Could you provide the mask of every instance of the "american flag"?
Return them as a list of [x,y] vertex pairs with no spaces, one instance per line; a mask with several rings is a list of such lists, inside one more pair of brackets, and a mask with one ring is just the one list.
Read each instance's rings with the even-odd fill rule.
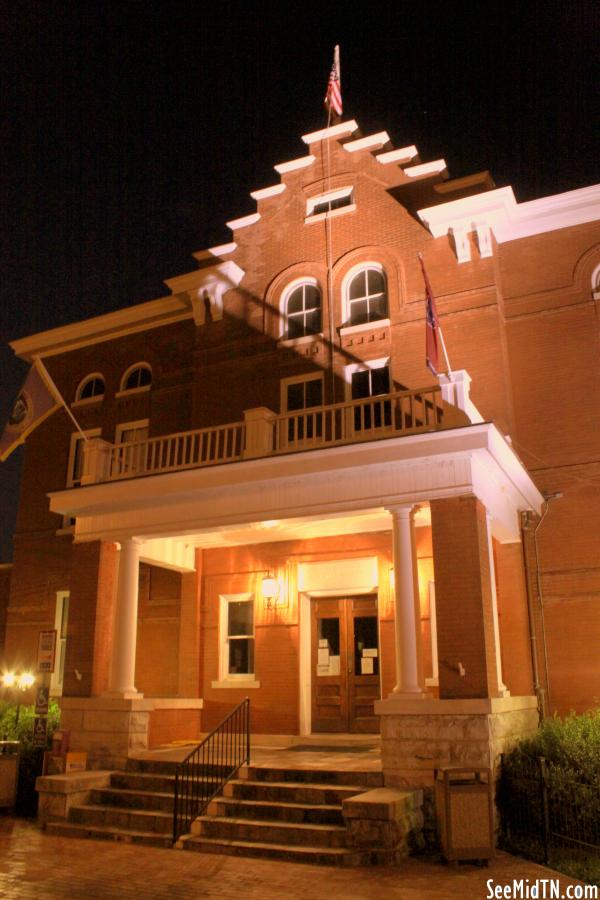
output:
[[418,253],[425,286],[426,294],[426,364],[434,375],[438,376],[439,364],[439,343],[438,339],[439,323],[436,306],[431,287],[424,265],[422,254]]
[[341,117],[342,113],[341,76],[340,72],[339,45],[335,45],[334,56],[326,93],[324,100],[326,108]]

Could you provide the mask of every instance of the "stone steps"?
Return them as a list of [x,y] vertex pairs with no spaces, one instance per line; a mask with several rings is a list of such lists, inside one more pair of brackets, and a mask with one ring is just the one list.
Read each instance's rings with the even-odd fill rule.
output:
[[344,866],[353,866],[366,865],[373,861],[373,854],[336,847],[316,847],[237,840],[228,841],[200,836],[192,836],[185,839],[182,843],[185,850],[200,852],[263,858],[317,865]]
[[319,783],[311,784],[304,782],[285,782],[265,781],[233,780],[224,785],[223,796],[243,800],[259,800],[274,803],[297,803],[311,805],[332,805],[341,807],[343,800],[354,796],[362,790],[359,786],[332,785]]
[[73,806],[70,811],[70,821],[76,824],[82,824],[94,826],[99,825],[113,827],[117,830],[126,829],[142,832],[147,832],[172,835],[173,819],[172,814],[151,810],[125,808],[102,805],[83,804],[78,806]]
[[316,847],[344,847],[346,840],[346,829],[344,825],[331,825],[276,821],[255,820],[244,817],[240,818],[213,816],[202,816],[193,823],[192,834],[215,838],[226,841],[235,840],[266,844],[272,843],[276,844],[297,845]]
[[174,800],[173,793],[152,791],[143,791],[123,788],[112,787],[108,788],[97,788],[91,790],[89,801],[93,806],[106,806],[145,810],[157,810],[173,814]]
[[315,824],[343,825],[344,821],[339,805],[333,804],[309,804],[290,802],[271,803],[267,801],[255,800],[242,800],[226,797],[217,797],[211,805],[215,815],[224,817],[241,818],[245,816],[252,819],[265,819],[273,821],[300,822]]
[[154,832],[138,831],[130,829],[116,829],[111,826],[80,824],[69,821],[51,821],[46,824],[46,831],[50,834],[63,837],[71,837],[87,839],[113,840],[119,842],[141,844],[139,845],[167,848],[172,847],[172,835],[161,834]]

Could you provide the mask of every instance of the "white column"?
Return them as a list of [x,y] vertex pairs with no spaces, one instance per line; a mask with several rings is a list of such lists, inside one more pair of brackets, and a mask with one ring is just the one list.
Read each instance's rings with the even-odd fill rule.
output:
[[416,557],[414,545],[413,504],[389,508],[393,523],[393,548],[395,603],[395,628],[396,684],[392,696],[403,696],[409,698],[421,698],[425,696],[422,680],[422,671],[420,647],[420,615],[416,566]]
[[491,589],[493,624],[495,648],[498,690],[501,697],[511,695],[506,686],[503,682],[502,673],[499,622],[498,615],[495,567],[493,551],[492,530],[492,517],[490,513],[486,511],[488,548]]
[[110,696],[119,696],[125,698],[143,696],[135,689],[135,674],[139,572],[139,560],[140,550],[139,541],[134,538],[122,540],[119,560],[118,583],[114,628],[112,661],[109,692]]

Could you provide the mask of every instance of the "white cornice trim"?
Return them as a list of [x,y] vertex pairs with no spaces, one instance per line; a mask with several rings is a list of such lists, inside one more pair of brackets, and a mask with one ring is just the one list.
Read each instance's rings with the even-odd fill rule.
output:
[[194,252],[191,256],[200,261],[204,261],[208,259],[219,258],[225,255],[227,255],[233,252],[237,249],[237,243],[233,242],[230,242],[225,244],[220,245],[203,250]]
[[492,230],[498,243],[502,243],[552,231],[600,220],[600,184],[518,204],[511,187],[500,188],[417,211],[419,216],[435,238],[447,234],[450,228],[456,231],[471,231],[481,224],[487,224]]
[[259,221],[261,217],[259,212],[258,212],[226,222],[226,225],[233,231],[252,225]]
[[445,159],[439,159],[431,162],[404,168],[404,174],[412,178],[419,178],[427,176],[440,174],[445,177],[447,177],[447,167]]
[[51,356],[92,344],[118,338],[133,333],[158,327],[192,317],[191,310],[185,300],[179,297],[172,296],[158,299],[72,324],[52,329],[19,339],[9,343],[17,356],[29,361],[35,356]]
[[381,148],[390,141],[389,134],[385,131],[381,131],[381,132],[352,141],[348,142],[343,145],[343,149],[348,152],[352,153],[366,149]]
[[305,144],[310,145],[325,139],[336,138],[348,134],[352,134],[359,129],[356,120],[348,120],[350,121],[340,123],[334,126],[316,131],[302,136],[302,140]]
[[286,188],[286,184],[283,182],[272,186],[250,192],[250,196],[257,201],[267,199],[283,192]]
[[274,168],[279,174],[285,174],[308,166],[315,162],[315,155],[308,155],[296,159],[275,165]]
[[383,164],[395,163],[400,165],[409,162],[413,159],[418,156],[418,151],[415,145],[411,145],[400,149],[390,151],[376,155],[377,161]]
[[238,286],[245,274],[244,270],[232,260],[227,260],[212,266],[203,268],[166,280],[165,283],[174,294],[201,288],[211,282],[224,280],[230,283],[229,287]]

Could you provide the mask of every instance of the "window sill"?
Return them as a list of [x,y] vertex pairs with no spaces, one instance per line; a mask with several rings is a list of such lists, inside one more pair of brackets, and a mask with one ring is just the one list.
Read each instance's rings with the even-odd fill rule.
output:
[[391,323],[390,318],[384,318],[361,324],[344,326],[339,329],[339,335],[344,336],[376,329],[390,327]]
[[138,394],[147,393],[150,391],[151,385],[146,385],[144,386],[130,389],[126,390],[122,390],[116,393],[115,396],[118,399],[125,397],[133,396]]
[[104,394],[92,397],[80,399],[73,401],[71,405],[72,408],[77,408],[86,406],[102,402],[104,399]]
[[309,224],[324,221],[327,219],[331,219],[343,214],[356,211],[356,204],[353,203],[330,211],[306,216],[304,220],[304,224]]
[[260,688],[260,682],[250,677],[248,678],[240,678],[239,680],[227,679],[220,681],[211,681],[211,687],[215,689],[244,689],[242,690]]
[[300,337],[288,339],[289,338],[281,338],[278,342],[278,347],[293,347],[314,342],[323,338],[323,332],[307,335]]

